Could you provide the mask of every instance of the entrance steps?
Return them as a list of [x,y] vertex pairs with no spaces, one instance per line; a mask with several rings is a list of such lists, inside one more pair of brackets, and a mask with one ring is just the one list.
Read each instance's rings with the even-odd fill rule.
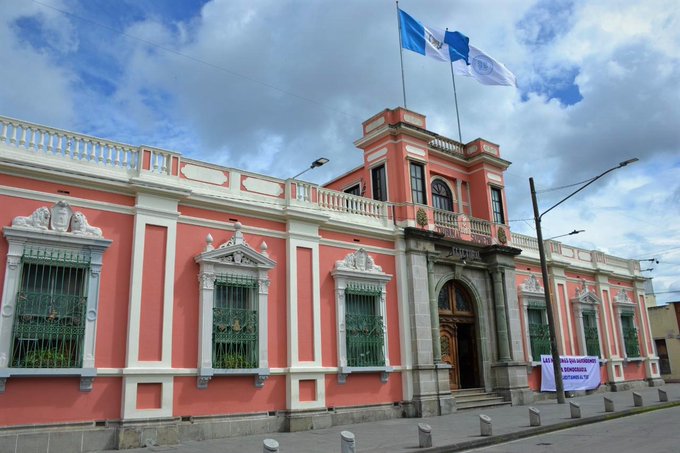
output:
[[475,409],[477,408],[488,407],[507,406],[511,405],[511,401],[505,401],[504,398],[493,392],[486,392],[484,388],[467,388],[465,389],[453,390],[452,395],[455,400],[457,410]]

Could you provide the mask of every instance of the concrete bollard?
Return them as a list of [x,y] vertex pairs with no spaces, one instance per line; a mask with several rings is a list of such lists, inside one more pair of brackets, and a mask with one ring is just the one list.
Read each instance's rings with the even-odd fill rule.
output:
[[605,397],[604,398],[604,402],[605,412],[614,412],[615,410],[615,406],[613,400],[609,398]]
[[343,431],[340,433],[341,437],[341,453],[356,453],[356,446],[355,437],[353,433],[348,431]]
[[423,448],[432,447],[432,435],[431,433],[432,429],[430,425],[423,423],[418,423],[418,432],[419,448]]
[[643,401],[642,396],[641,394],[637,392],[633,392],[633,397],[634,405],[635,407],[639,407],[643,406]]
[[661,389],[658,389],[659,401],[662,402],[668,402],[668,395],[666,391]]
[[537,408],[533,407],[529,407],[529,409],[530,426],[541,426],[541,423],[540,412]]
[[570,402],[569,401],[571,418],[581,418],[581,408],[579,403],[574,402]]
[[491,436],[492,434],[492,422],[491,418],[483,414],[479,414],[480,424],[480,430],[481,436]]
[[279,451],[279,444],[276,440],[272,439],[264,439],[263,444],[263,453],[278,453]]

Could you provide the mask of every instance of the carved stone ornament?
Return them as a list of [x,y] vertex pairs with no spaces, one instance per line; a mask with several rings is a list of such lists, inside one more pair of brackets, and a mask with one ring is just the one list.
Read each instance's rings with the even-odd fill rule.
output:
[[60,232],[65,232],[68,230],[71,219],[73,212],[69,204],[63,201],[58,201],[50,210],[50,229]]
[[336,269],[350,270],[357,271],[377,273],[382,273],[382,268],[376,265],[372,257],[362,248],[353,253],[348,254],[344,259],[336,262]]
[[235,230],[234,234],[231,239],[220,246],[220,248],[223,248],[236,245],[243,245],[247,247],[251,247],[245,242],[243,234],[241,230],[243,225],[239,222],[235,222],[234,226]]
[[544,293],[544,289],[540,285],[536,277],[532,274],[521,286],[522,291],[528,292],[539,293]]
[[505,245],[508,241],[507,235],[505,229],[501,227],[498,227],[497,232],[498,240],[501,244]]
[[102,230],[89,224],[84,214],[80,212],[74,212],[68,203],[64,201],[58,201],[52,208],[42,207],[38,208],[29,216],[19,216],[14,218],[11,226],[16,227],[44,231],[49,230],[64,233],[68,232],[79,236],[102,237]]
[[634,301],[630,299],[627,293],[623,290],[619,290],[618,294],[615,296],[614,301],[615,304],[630,305],[634,305]]
[[197,379],[197,388],[200,389],[207,389],[208,385],[209,380],[210,382],[211,377],[209,376],[198,376]]

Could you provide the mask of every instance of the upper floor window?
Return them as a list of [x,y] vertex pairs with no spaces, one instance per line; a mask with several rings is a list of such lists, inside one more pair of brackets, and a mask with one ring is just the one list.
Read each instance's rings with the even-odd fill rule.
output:
[[386,177],[385,166],[384,164],[371,169],[372,181],[372,189],[373,199],[381,201],[387,201],[387,192]]
[[425,179],[424,168],[422,164],[411,162],[410,165],[410,175],[412,195],[412,203],[425,204],[427,203],[425,184]]
[[437,179],[432,182],[431,191],[432,189],[432,194],[433,208],[448,211],[453,211],[453,198],[450,190],[446,183],[439,179]]
[[4,389],[5,379],[14,375],[81,375],[80,388],[84,391],[91,390],[95,374],[95,330],[98,313],[100,278],[103,255],[112,242],[103,238],[101,229],[91,226],[81,212],[74,212],[68,203],[60,201],[50,208],[40,207],[31,216],[14,218],[11,226],[2,229],[9,244],[0,322],[0,392]]
[[503,206],[501,189],[492,187],[491,190],[492,210],[493,214],[493,221],[496,223],[503,224],[505,223]]
[[360,196],[361,194],[361,184],[356,184],[344,190],[344,192],[349,194],[354,195]]

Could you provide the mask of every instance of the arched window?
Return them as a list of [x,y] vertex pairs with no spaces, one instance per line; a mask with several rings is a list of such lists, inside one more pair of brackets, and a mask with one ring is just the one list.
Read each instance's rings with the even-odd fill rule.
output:
[[451,191],[448,187],[442,180],[437,179],[432,182],[432,187],[433,207],[437,209],[449,211],[453,211],[453,203]]

